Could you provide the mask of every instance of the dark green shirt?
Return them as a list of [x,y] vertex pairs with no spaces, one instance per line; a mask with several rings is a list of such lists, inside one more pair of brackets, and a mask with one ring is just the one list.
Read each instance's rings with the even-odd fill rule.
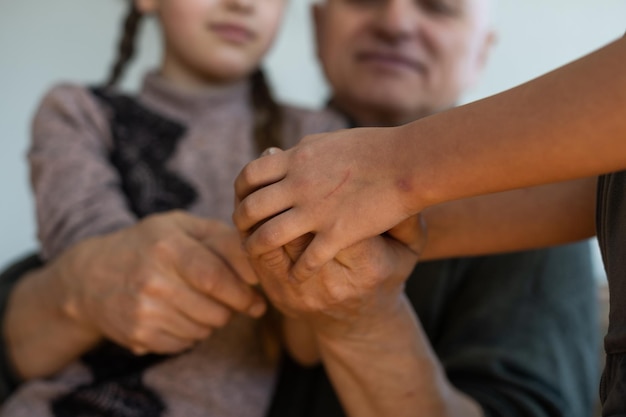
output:
[[[597,395],[599,350],[596,287],[587,243],[562,247],[495,256],[425,262],[417,266],[407,284],[406,291],[437,354],[452,384],[482,405],[486,416],[513,417],[590,417]],[[304,369],[285,357],[273,405],[267,417],[337,417],[345,415],[322,367]]]

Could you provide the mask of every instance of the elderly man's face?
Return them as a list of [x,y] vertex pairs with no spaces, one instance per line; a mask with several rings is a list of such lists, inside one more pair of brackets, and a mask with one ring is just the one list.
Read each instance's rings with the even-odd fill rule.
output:
[[449,107],[455,104],[462,92],[473,84],[482,69],[493,35],[490,30],[488,14],[488,0],[325,0],[313,8],[317,32],[318,54],[338,104],[350,113],[355,112],[357,117],[384,120],[389,124],[405,122]]

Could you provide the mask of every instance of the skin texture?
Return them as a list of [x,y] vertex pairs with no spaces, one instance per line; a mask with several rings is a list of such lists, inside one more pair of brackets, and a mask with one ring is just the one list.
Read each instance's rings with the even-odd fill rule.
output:
[[[235,211],[234,219],[239,229],[247,235],[246,248],[255,256],[268,252],[308,232],[315,232],[315,238],[290,273],[299,280],[307,279],[340,250],[366,238],[383,232],[426,207],[466,197],[592,176],[626,168],[626,145],[623,140],[626,130],[626,120],[618,110],[626,106],[626,73],[625,69],[626,39],[622,38],[594,53],[535,80],[498,95],[396,128],[357,129],[310,137],[291,150],[254,161],[245,168],[237,180],[237,192],[241,203]],[[588,191],[570,196],[570,200],[553,202],[562,208],[579,205],[577,198],[589,198]],[[518,232],[522,234],[533,217],[528,216],[525,221],[517,223]],[[528,236],[527,245],[535,238],[538,245],[545,240],[543,234]],[[568,218],[570,223],[589,222],[588,218]],[[579,211],[562,210],[563,217],[578,215]]]
[[145,14],[156,14],[163,34],[164,52],[161,68],[162,75],[189,89],[204,88],[215,84],[222,85],[238,81],[248,76],[258,67],[260,62],[271,46],[283,17],[286,0],[264,0],[261,4],[253,0],[193,0],[189,1],[167,0],[136,0],[137,8]]

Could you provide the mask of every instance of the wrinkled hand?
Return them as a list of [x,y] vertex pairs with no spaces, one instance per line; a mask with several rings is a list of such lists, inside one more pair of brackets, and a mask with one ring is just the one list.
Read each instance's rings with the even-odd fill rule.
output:
[[241,172],[234,184],[239,202],[233,215],[234,222],[245,238],[245,248],[253,257],[266,254],[308,233],[314,233],[313,240],[295,264],[292,274],[297,280],[304,281],[343,249],[365,239],[385,232],[411,215],[405,200],[411,191],[411,185],[401,168],[411,161],[400,161],[394,151],[392,129],[354,129],[307,137],[297,146],[287,151],[278,151],[249,163]]
[[201,219],[181,212],[173,212],[149,217],[132,227],[102,237],[86,240],[73,247],[55,262],[61,274],[66,296],[64,309],[69,316],[136,353],[176,353],[189,348],[199,341],[208,337],[214,329],[224,326],[235,311],[258,317],[265,311],[264,299],[249,286],[258,280],[248,261],[235,230],[219,222]]
[[307,322],[318,333],[346,335],[370,331],[369,326],[400,306],[405,281],[413,269],[425,242],[425,232],[420,218],[412,217],[383,236],[377,236],[358,243],[339,252],[336,257],[326,264],[311,278],[301,283],[290,278],[289,271],[297,257],[303,253],[313,236],[309,234],[301,237],[280,248],[253,258],[252,262],[267,296],[277,308],[287,316]]

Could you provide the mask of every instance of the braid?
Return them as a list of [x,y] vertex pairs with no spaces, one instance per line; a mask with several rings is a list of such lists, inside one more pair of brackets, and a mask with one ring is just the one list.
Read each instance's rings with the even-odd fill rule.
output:
[[283,142],[282,139],[282,133],[283,115],[281,109],[274,99],[262,70],[258,69],[252,76],[252,83],[251,98],[254,111],[254,130],[253,132],[258,152],[260,153],[270,147],[281,147]]
[[118,43],[118,52],[116,61],[112,68],[105,86],[110,87],[115,86],[121,78],[128,63],[135,53],[135,42],[142,16],[141,12],[136,8],[133,1],[131,1],[129,10],[124,20],[124,32]]

